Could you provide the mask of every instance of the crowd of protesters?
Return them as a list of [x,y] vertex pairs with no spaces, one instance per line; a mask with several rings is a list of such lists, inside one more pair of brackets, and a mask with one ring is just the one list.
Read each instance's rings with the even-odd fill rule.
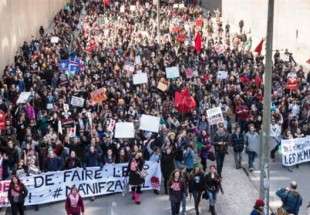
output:
[[[143,159],[161,162],[165,193],[169,192],[172,208],[172,214],[177,214],[187,192],[186,180],[194,199],[197,215],[200,199],[207,187],[209,191],[204,195],[210,202],[210,211],[215,214],[214,206],[217,192],[221,190],[221,182],[223,165],[229,146],[233,147],[237,169],[242,167],[242,152],[246,151],[248,158],[248,167],[251,172],[255,167],[255,160],[259,153],[259,147],[262,113],[264,58],[261,54],[252,52],[248,45],[251,39],[240,21],[240,32],[232,33],[228,24],[223,23],[220,14],[210,12],[203,16],[203,10],[194,4],[187,4],[183,7],[175,7],[169,3],[161,5],[160,16],[160,32],[157,31],[156,6],[150,1],[134,1],[128,0],[123,2],[72,0],[55,16],[52,28],[47,31],[40,29],[40,38],[24,43],[15,58],[14,64],[7,66],[0,81],[0,112],[5,120],[1,125],[0,153],[1,179],[8,179],[12,173],[20,176],[80,167],[102,166],[106,164],[129,162],[129,175],[134,186],[132,197],[136,203],[140,203],[141,176],[136,174],[143,165]],[[273,139],[271,157],[275,160],[281,138],[291,138],[302,137],[310,134],[310,75],[305,72],[302,66],[297,65],[291,55],[288,61],[284,59],[282,54],[276,51],[274,58],[272,100],[272,119],[271,132]],[[118,139],[113,137],[113,132],[108,128],[109,120],[134,122],[137,126],[141,114],[160,116],[162,125],[158,134],[138,130],[134,139]],[[180,113],[174,106],[174,93],[185,88],[189,89],[197,104],[195,109],[188,113]],[[82,60],[80,71],[72,75],[65,74],[59,67],[61,61],[73,55]],[[218,106],[223,110],[224,122],[217,125],[209,125],[206,110]],[[93,104],[90,100],[90,92],[103,87],[106,89],[106,100],[100,104]],[[132,75],[138,71],[146,72],[148,76],[148,84],[133,85]],[[165,67],[180,66],[180,77],[173,80],[166,80]],[[24,104],[17,104],[18,97],[22,91],[31,92],[31,99]],[[86,102],[82,107],[71,106],[71,96],[84,98]],[[290,76],[296,77],[297,87],[293,89],[286,87]],[[228,78],[220,80],[217,77],[218,71],[228,71]],[[167,85],[167,90],[161,90],[156,87],[163,79]],[[215,160],[217,165],[208,170],[208,160]],[[124,67],[129,64],[134,65],[134,71],[126,71]],[[198,36],[201,41],[201,48],[194,45]],[[60,41],[52,42],[50,37],[58,37]],[[187,76],[187,70],[193,70],[193,75]],[[137,64],[135,60],[138,55],[142,61]],[[76,199],[75,195],[67,201]],[[68,103],[70,110],[65,110]]]

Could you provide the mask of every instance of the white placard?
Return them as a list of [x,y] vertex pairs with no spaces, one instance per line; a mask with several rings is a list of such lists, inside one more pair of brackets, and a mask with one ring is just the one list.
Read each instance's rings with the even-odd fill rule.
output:
[[117,122],[115,126],[115,138],[134,138],[135,134],[134,126],[133,122]]
[[130,11],[135,11],[136,9],[135,5],[131,5],[130,7]]
[[135,57],[135,64],[138,65],[142,65],[141,57],[139,55]]
[[148,131],[157,133],[159,131],[160,123],[160,117],[157,117],[149,115],[142,114],[142,116],[140,118],[140,130]]
[[136,73],[138,74],[134,74],[133,77],[133,82],[135,85],[147,83],[148,82],[147,73]]
[[310,161],[310,136],[307,136],[303,138],[288,139],[284,140],[284,139],[281,140],[282,154],[282,164],[285,166],[291,166]]
[[226,80],[228,77],[228,72],[226,71],[218,71],[217,76],[217,80]]
[[21,93],[18,98],[16,103],[19,104],[23,104],[27,103],[30,99],[31,95],[31,92],[21,92]]
[[55,44],[59,42],[59,37],[55,36],[52,36],[50,39],[51,43]]
[[208,109],[207,111],[207,115],[208,121],[210,125],[216,125],[220,123],[224,123],[224,120],[222,112],[221,107],[215,107],[217,108]]
[[125,6],[123,5],[121,5],[120,10],[121,13],[124,13],[125,11]]
[[[116,164],[107,164],[102,167],[95,167],[77,168],[61,171],[55,171],[38,174],[27,176],[21,176],[20,178],[27,188],[28,194],[25,200],[25,206],[34,205],[39,205],[49,203],[62,201],[66,199],[70,191],[70,189],[74,184],[79,190],[79,194],[84,198],[123,192],[126,188],[128,184],[128,178],[126,175],[128,163],[120,163]],[[160,190],[161,176],[160,165],[158,162],[146,161],[143,169],[146,171],[145,182],[142,187],[142,190]],[[0,207],[9,207],[8,190],[10,184],[10,180],[4,180],[0,182],[1,189],[0,192]]]
[[173,67],[167,67],[166,70],[166,75],[167,79],[174,79],[179,77],[180,75],[179,71],[179,67],[177,66]]
[[73,96],[72,95],[71,101],[71,105],[77,107],[83,107],[84,105],[85,99],[79,97]]

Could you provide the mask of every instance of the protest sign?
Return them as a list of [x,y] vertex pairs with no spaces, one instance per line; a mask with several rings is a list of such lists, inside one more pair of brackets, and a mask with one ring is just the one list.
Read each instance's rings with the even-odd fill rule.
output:
[[92,105],[99,104],[103,103],[102,102],[107,100],[106,91],[106,89],[105,88],[102,88],[98,89],[92,92],[91,92],[90,96],[91,96],[90,102],[91,100]]
[[215,107],[217,108],[208,109],[207,112],[208,121],[210,125],[215,125],[221,123],[225,122],[224,121],[223,115],[222,112],[221,107]]
[[167,91],[169,86],[168,81],[163,78],[162,77],[158,83],[158,84],[157,88],[162,91],[164,92]]
[[179,77],[180,76],[179,71],[179,67],[177,66],[173,67],[167,67],[166,70],[166,77],[169,79],[174,79]]
[[85,100],[82,98],[74,96],[72,96],[71,99],[71,105],[77,107],[83,107],[84,105]]
[[160,117],[157,117],[149,115],[142,114],[142,116],[140,118],[140,128],[138,129],[143,130],[157,133],[159,131],[160,121]]
[[135,11],[136,10],[136,6],[134,5],[130,5],[130,11]]
[[31,95],[31,92],[21,92],[21,93],[18,98],[16,103],[19,104],[23,104],[27,103],[30,99]]
[[115,126],[115,138],[134,138],[135,134],[134,125],[132,122],[117,122]]
[[120,13],[124,13],[125,11],[125,6],[123,5],[121,5],[120,9]]
[[133,77],[133,82],[135,85],[147,83],[148,82],[147,73],[136,73],[138,74],[134,74]]
[[142,65],[141,57],[139,55],[135,57],[135,64],[138,65]]
[[108,123],[107,124],[107,130],[111,132],[114,130],[116,122],[114,119],[109,119]]
[[[79,191],[80,195],[84,198],[121,192],[126,187],[128,179],[126,176],[128,163],[123,163],[121,164],[107,164],[102,168],[98,167],[78,168],[62,171],[44,173],[36,175],[21,177],[21,181],[24,183],[28,190],[28,194],[25,200],[25,205],[37,205],[65,200],[72,186],[75,185]],[[145,182],[142,188],[143,190],[160,189],[161,173],[159,163],[155,162],[146,161],[144,167],[146,173]],[[10,182],[9,180],[0,181],[0,207],[9,207],[9,202],[7,196]],[[153,181],[159,182],[154,185]]]
[[128,72],[132,73],[136,70],[135,69],[134,65],[130,64],[125,64],[124,66],[124,70]]
[[58,43],[59,41],[59,37],[55,36],[53,36],[50,38],[50,42],[54,44]]
[[228,72],[226,71],[218,71],[217,76],[217,80],[226,80],[228,77]]
[[285,166],[291,166],[310,161],[310,136],[307,136],[302,138],[286,139],[281,139],[282,157],[282,164]]

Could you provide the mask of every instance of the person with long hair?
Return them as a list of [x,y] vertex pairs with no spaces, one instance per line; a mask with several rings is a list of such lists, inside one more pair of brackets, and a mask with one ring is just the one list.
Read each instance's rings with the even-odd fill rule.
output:
[[203,169],[199,166],[196,166],[192,171],[189,178],[189,191],[192,195],[193,196],[196,214],[197,215],[199,215],[199,206],[201,199],[202,194],[205,189],[205,177]]
[[171,209],[172,215],[179,215],[181,202],[186,191],[185,183],[184,182],[182,178],[182,174],[180,170],[176,169],[178,170],[174,170],[170,177],[168,184],[169,192],[169,197],[171,205]]
[[82,198],[79,194],[78,189],[74,186],[72,186],[69,194],[65,202],[65,207],[67,214],[68,215],[83,215],[84,213],[84,203]]
[[210,171],[206,176],[206,180],[205,178],[206,184],[206,191],[208,196],[209,202],[209,209],[212,215],[216,215],[215,206],[217,193],[220,191],[221,191],[223,195],[224,192],[221,185],[221,177],[218,175],[217,170],[215,165],[211,165],[210,167]]
[[139,151],[137,152],[136,152],[132,159],[129,161],[128,166],[129,185],[131,185],[132,191],[132,199],[136,204],[140,204],[141,202],[141,187],[145,180],[145,173],[143,169],[144,165],[144,161],[142,155],[143,154]]
[[24,205],[25,199],[28,193],[26,186],[24,185],[16,175],[12,175],[11,181],[9,187],[8,194],[8,198],[11,205],[11,211],[12,215],[18,215],[16,214],[24,215]]

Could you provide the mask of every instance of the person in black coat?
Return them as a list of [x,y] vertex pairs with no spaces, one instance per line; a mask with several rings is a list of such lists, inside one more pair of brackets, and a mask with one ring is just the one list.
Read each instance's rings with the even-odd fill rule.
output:
[[221,175],[224,163],[225,155],[227,154],[229,137],[228,134],[223,126],[224,125],[220,125],[215,135],[213,140],[214,144],[215,154],[216,159],[217,171],[218,174],[221,178]]
[[206,185],[205,181],[205,177],[204,172],[201,167],[198,166],[194,168],[190,175],[189,180],[189,191],[193,196],[196,214],[197,215],[199,215],[199,206],[202,194],[205,189],[205,185]]
[[236,168],[236,169],[240,169],[242,167],[241,162],[242,164],[242,153],[244,149],[244,136],[241,132],[241,131],[240,127],[236,127],[236,129],[234,133],[233,133],[231,137],[232,145],[234,152],[234,157]]
[[141,187],[145,180],[145,173],[143,169],[144,165],[144,161],[142,156],[142,152],[138,151],[139,152],[136,152],[132,159],[129,161],[128,165],[129,185],[131,185],[132,189],[132,199],[136,204],[140,204],[141,200],[141,196],[140,198],[141,192]]
[[16,215],[19,213],[20,215],[24,215],[24,205],[25,199],[28,193],[27,189],[25,186],[16,175],[12,175],[11,181],[9,186],[8,195],[8,199],[11,205],[11,211],[12,215]]
[[221,185],[221,178],[217,173],[216,167],[213,165],[211,165],[210,168],[210,173],[206,175],[205,181],[206,183],[206,191],[208,196],[210,209],[209,207],[209,209],[212,215],[216,215],[215,209],[216,197],[218,192],[221,191],[223,195],[224,192]]
[[91,147],[90,145],[89,151],[86,155],[85,162],[86,167],[92,167],[101,166],[102,168],[101,156],[100,154],[93,145]]
[[169,178],[174,170],[175,170],[174,157],[174,153],[173,155],[171,147],[169,147],[163,151],[162,154],[160,162],[161,164],[161,170],[164,181],[164,184],[165,194],[168,194],[168,182]]
[[0,180],[4,180],[8,179],[9,175],[9,171],[8,158],[6,154],[1,152],[0,155]]
[[63,160],[57,156],[56,155],[54,152],[55,151],[50,151],[49,154],[49,156],[46,161],[45,166],[46,164],[45,170],[46,172],[53,171],[58,171],[63,169]]

